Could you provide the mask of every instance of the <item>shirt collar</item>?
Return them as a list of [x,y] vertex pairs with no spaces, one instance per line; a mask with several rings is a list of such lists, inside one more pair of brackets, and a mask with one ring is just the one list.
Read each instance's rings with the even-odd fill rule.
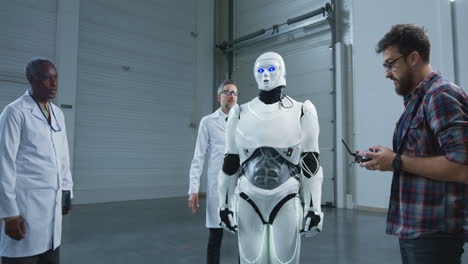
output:
[[225,119],[229,116],[228,115],[224,113],[221,109],[220,107],[217,111],[218,113],[218,117],[223,118],[221,119]]
[[437,80],[438,79],[442,78],[440,71],[432,71],[419,83],[415,89],[410,95],[404,96],[404,102],[405,106],[407,105],[410,100],[421,98],[424,96],[431,87],[433,82]]

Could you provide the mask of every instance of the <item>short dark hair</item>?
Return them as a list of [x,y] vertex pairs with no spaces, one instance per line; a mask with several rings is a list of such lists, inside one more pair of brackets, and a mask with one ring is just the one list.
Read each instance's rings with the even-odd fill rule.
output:
[[46,58],[45,58],[35,57],[37,58],[33,58],[26,64],[25,69],[25,74],[27,78],[31,78],[29,77],[36,79],[38,78],[39,67],[43,64],[49,64],[55,67],[55,66],[52,61]]
[[424,62],[429,63],[430,59],[430,42],[429,37],[426,31],[423,26],[415,24],[399,24],[392,26],[391,30],[387,33],[384,36],[378,43],[376,47],[376,51],[378,54],[382,52],[391,46],[396,46],[402,55],[407,56],[414,51],[418,52]]
[[237,85],[234,80],[229,79],[225,79],[227,80],[223,80],[218,87],[217,92],[217,94],[220,94],[223,90],[225,85],[231,84],[236,86],[237,88]]

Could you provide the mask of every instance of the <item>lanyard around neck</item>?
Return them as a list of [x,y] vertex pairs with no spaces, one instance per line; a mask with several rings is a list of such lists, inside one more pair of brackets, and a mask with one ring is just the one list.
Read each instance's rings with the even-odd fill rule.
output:
[[[48,116],[44,113],[44,112],[38,101],[36,100],[30,91],[29,90],[29,94],[31,97],[35,102],[39,108],[41,112],[45,118],[51,129],[55,132],[60,132],[61,130],[61,128],[59,122],[58,122],[52,107],[49,102],[49,113],[50,119],[46,117]],[[53,128],[51,118],[52,120],[52,115],[54,116],[55,122],[56,123],[58,127],[57,128]],[[49,121],[50,120],[50,123]]]

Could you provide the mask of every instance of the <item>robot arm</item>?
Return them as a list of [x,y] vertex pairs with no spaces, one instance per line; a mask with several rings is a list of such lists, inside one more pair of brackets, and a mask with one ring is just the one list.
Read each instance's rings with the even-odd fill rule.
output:
[[306,101],[303,105],[303,116],[301,117],[302,137],[303,141],[302,146],[303,151],[301,161],[302,174],[301,177],[301,194],[304,204],[304,226],[302,232],[321,231],[323,223],[323,214],[321,211],[321,196],[322,190],[323,172],[318,158],[319,154],[319,146],[318,142],[319,130],[319,126],[317,112],[314,106],[310,101]]
[[220,215],[221,221],[220,225],[227,230],[231,232],[237,232],[237,227],[234,215],[234,207],[233,203],[234,199],[234,191],[238,181],[240,164],[239,156],[236,144],[235,143],[235,133],[239,119],[239,114],[240,110],[238,105],[235,105],[230,111],[226,127],[226,147],[225,156],[222,168],[219,173],[218,177],[219,191],[219,199]]

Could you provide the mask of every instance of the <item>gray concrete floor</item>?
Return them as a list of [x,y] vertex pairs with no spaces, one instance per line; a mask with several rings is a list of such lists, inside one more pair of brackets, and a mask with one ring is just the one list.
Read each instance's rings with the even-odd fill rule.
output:
[[[203,200],[200,212],[193,216],[186,206],[186,198],[163,199],[74,206],[72,215],[64,218],[63,227],[62,264],[104,264],[137,263],[180,264],[184,263],[197,264],[205,263],[207,237],[208,233],[204,225],[205,217]],[[400,259],[397,239],[384,234],[385,226],[385,215],[381,213],[367,212],[353,210],[325,208],[324,231],[313,238],[302,238],[301,263],[331,263],[335,264],[348,263],[366,263],[373,264],[400,263]],[[222,249],[222,264],[237,263],[237,246],[235,236],[225,232]],[[468,264],[468,254],[464,254],[463,262]]]

